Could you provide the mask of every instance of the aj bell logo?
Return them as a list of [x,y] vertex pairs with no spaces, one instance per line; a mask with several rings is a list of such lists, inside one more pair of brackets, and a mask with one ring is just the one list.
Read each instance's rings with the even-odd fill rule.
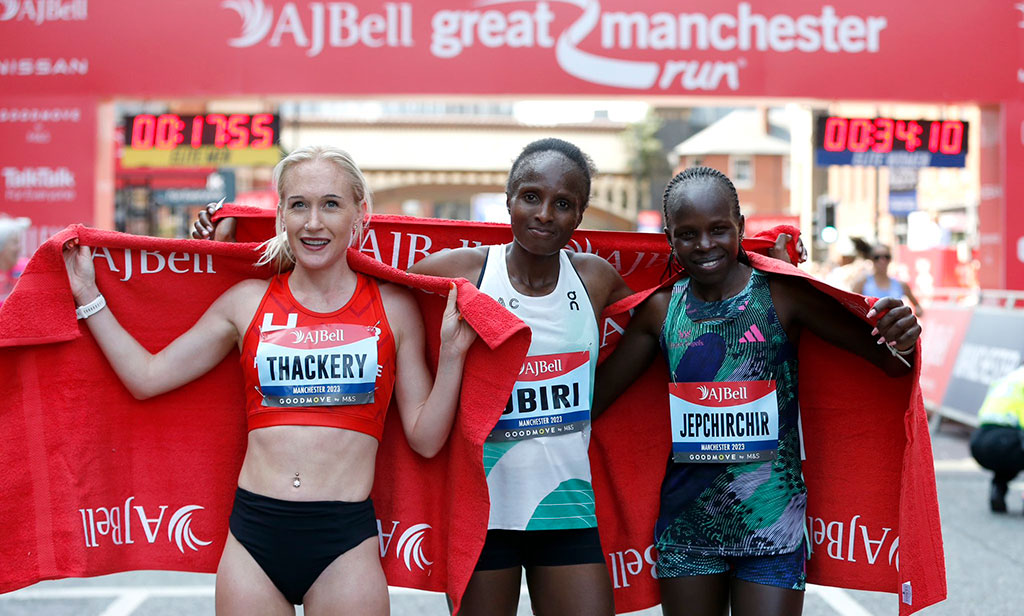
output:
[[290,37],[296,46],[302,48],[308,47],[307,56],[314,57],[320,54],[325,47],[344,48],[359,45],[370,47],[412,47],[412,3],[384,3],[384,13],[360,15],[358,7],[348,2],[313,2],[308,4],[309,24],[305,23],[295,2],[286,2],[275,20],[273,9],[266,6],[262,0],[224,0],[220,7],[235,11],[242,20],[242,32],[240,36],[229,40],[228,44],[234,47],[248,47],[258,44],[270,34],[269,46],[279,47],[285,37]]
[[747,400],[747,387],[741,387],[734,388],[724,387],[714,387],[698,386],[699,400],[702,401],[708,400],[718,402],[734,400]]
[[[730,61],[670,59],[663,62],[632,60],[586,51],[580,47],[605,50],[653,50],[669,52],[735,52],[878,53],[882,32],[887,26],[887,18],[876,16],[839,15],[831,5],[822,6],[819,14],[764,14],[754,12],[750,2],[738,2],[735,11],[710,14],[626,11],[603,11],[599,0],[552,0],[533,3],[533,11],[524,10],[522,0],[476,0],[476,10],[439,10],[430,16],[430,52],[437,58],[450,59],[475,46],[489,48],[554,48],[555,61],[564,72],[589,83],[630,89],[699,90],[739,89],[741,69],[748,64],[743,56]],[[272,47],[279,47],[288,39],[312,58],[328,47],[413,47],[413,5],[409,2],[385,2],[383,13],[361,15],[357,7],[348,2],[311,2],[300,10],[295,2],[285,2],[277,15],[260,0],[223,0],[221,6],[237,13],[242,20],[242,35],[227,42],[234,47],[249,47],[265,41]],[[560,32],[551,32],[556,17],[551,4],[569,5],[580,11],[579,17]],[[490,7],[512,5],[518,10],[504,11]]]
[[[824,552],[830,559],[851,562],[865,562],[869,565],[887,564],[899,571],[899,536],[894,533],[892,528],[870,525],[861,520],[862,516],[857,513],[849,521],[841,520],[828,520],[818,517],[807,515],[807,529],[808,537],[814,545],[824,547]],[[883,556],[883,560],[879,561],[879,556]]]
[[[434,563],[426,558],[423,548],[423,542],[426,532],[432,527],[428,524],[421,523],[408,527],[400,536],[396,545],[395,557],[402,561],[408,570],[412,572],[414,564],[419,570],[425,570]],[[380,555],[382,559],[386,556],[395,532],[400,525],[400,521],[393,521],[390,533],[385,533],[382,523],[378,518],[378,534],[380,549]]]
[[324,342],[344,342],[344,331],[339,329],[334,331],[317,330],[313,330],[306,332],[296,331],[291,334],[295,337],[295,343],[301,343],[318,344]]
[[45,21],[85,21],[88,16],[88,0],[0,0],[0,21],[27,21],[36,25],[40,25]]
[[653,543],[641,552],[634,548],[608,553],[609,561],[609,569],[612,574],[613,587],[617,589],[630,587],[630,579],[642,573],[646,564],[647,573],[652,578],[656,577],[654,565],[656,561]]
[[[87,548],[100,547],[100,537],[109,537],[110,542],[116,545],[132,544],[136,542],[132,537],[134,513],[148,543],[153,544],[161,535],[160,531],[169,506],[163,504],[158,507],[154,517],[149,517],[153,512],[147,512],[143,505],[132,506],[133,496],[126,499],[123,506],[78,509],[82,519],[85,544]],[[199,547],[209,545],[212,541],[203,541],[196,537],[192,531],[191,526],[193,512],[203,510],[203,506],[193,505],[185,505],[170,515],[166,528],[167,541],[174,543],[183,555],[185,546],[197,552]]]

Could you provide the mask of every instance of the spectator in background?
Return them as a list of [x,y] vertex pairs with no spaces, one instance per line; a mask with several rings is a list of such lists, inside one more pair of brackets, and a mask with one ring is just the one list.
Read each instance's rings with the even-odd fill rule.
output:
[[861,277],[853,284],[852,291],[859,294],[878,298],[889,297],[900,299],[906,297],[913,306],[915,313],[920,317],[924,315],[919,303],[913,294],[908,284],[900,280],[888,277],[888,269],[892,259],[892,251],[885,245],[876,245],[871,252],[872,270]]
[[831,286],[848,291],[852,291],[855,282],[870,272],[872,247],[868,242],[858,237],[844,237],[839,240],[838,247],[840,254],[839,265],[832,270],[825,278],[825,282]]
[[24,269],[25,259],[19,259],[22,245],[22,236],[24,232],[30,225],[30,221],[26,218],[18,218],[0,217],[0,306],[11,292],[20,273]]
[[979,412],[980,427],[973,434],[971,440],[971,453],[980,465],[994,472],[990,490],[989,502],[992,512],[1003,513],[1007,511],[1005,498],[1008,490],[1008,485],[1024,468],[1024,365],[992,384]]

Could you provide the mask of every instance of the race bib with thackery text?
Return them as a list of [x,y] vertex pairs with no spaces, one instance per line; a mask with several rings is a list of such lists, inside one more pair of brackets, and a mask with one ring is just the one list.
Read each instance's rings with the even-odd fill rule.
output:
[[333,406],[373,403],[377,371],[377,343],[380,333],[377,328],[350,324],[332,324],[261,331],[255,360],[265,407]]

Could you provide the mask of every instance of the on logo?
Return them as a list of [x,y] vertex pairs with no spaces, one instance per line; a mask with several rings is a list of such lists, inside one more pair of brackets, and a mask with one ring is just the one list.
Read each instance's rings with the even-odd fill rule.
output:
[[567,297],[569,301],[569,306],[570,310],[580,311],[579,305],[576,300],[577,298],[576,291],[572,290],[567,293]]

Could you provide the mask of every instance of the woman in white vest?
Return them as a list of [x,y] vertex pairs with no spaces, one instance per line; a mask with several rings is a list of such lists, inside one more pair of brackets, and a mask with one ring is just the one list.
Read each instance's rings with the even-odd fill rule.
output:
[[483,446],[491,508],[486,543],[462,601],[460,615],[516,615],[524,567],[534,614],[596,616],[614,613],[612,589],[598,534],[588,452],[593,379],[598,357],[598,319],[603,308],[631,292],[609,262],[593,254],[570,252],[564,249],[588,207],[593,163],[576,145],[557,139],[544,139],[528,144],[510,168],[506,191],[514,241],[505,245],[457,249],[431,255],[409,269],[416,273],[469,279],[531,327],[533,341],[505,411]]

